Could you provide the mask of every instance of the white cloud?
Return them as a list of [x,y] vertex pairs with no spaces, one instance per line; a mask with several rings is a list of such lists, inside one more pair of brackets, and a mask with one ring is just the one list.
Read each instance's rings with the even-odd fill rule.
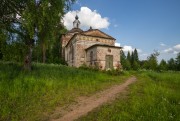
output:
[[128,46],[126,45],[123,47],[123,51],[126,52],[130,51],[131,53],[134,49],[133,50],[132,46]]
[[78,13],[79,19],[81,23],[80,27],[82,28],[86,28],[86,29],[90,27],[91,26],[93,27],[91,28],[98,29],[106,28],[107,29],[110,24],[107,17],[104,17],[104,18],[95,10],[92,11],[90,8],[86,7],[82,7],[81,6],[80,11],[70,11],[66,14],[65,15],[63,19],[64,23],[64,24],[67,28],[68,29],[72,29],[73,25],[73,21],[75,20],[76,13]]
[[173,47],[176,51],[180,52],[180,44],[178,44]]
[[175,51],[171,48],[167,48],[169,49],[165,49],[164,52],[167,53],[173,53]]
[[163,47],[167,45],[161,42],[160,45],[160,46],[164,46]]
[[[130,51],[131,52],[135,50],[133,49],[136,49],[131,46],[126,45],[124,46],[123,47],[123,51],[126,52]],[[142,53],[142,50],[141,49],[137,49],[138,53]]]
[[116,46],[120,47],[120,43],[115,43],[115,47]]
[[164,50],[163,49],[163,53],[176,54],[179,52],[180,52],[180,44],[178,44],[170,48],[168,48]]
[[137,49],[138,53],[142,53],[142,50],[141,49]]

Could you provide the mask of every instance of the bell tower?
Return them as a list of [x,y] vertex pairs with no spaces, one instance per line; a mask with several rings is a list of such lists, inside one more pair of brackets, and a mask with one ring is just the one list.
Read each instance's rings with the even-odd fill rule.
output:
[[75,28],[79,28],[80,25],[80,21],[77,19],[79,18],[76,14],[75,19],[73,23],[73,27]]

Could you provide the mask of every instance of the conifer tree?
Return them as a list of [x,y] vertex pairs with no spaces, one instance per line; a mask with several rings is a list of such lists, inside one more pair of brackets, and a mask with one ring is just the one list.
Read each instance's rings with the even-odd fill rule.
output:
[[179,71],[180,71],[180,51],[177,55],[176,60],[176,70]]
[[131,57],[131,62],[130,60],[131,64],[132,69],[133,68],[134,58],[135,60],[134,56],[134,52],[132,50]]
[[140,64],[138,54],[136,47],[135,49],[132,56],[133,56],[133,59],[132,66],[134,70],[138,70],[140,68]]
[[174,59],[172,58],[170,58],[167,63],[168,68],[167,66],[168,70],[175,70],[176,68],[176,64]]
[[131,61],[131,56],[129,51],[128,50],[127,59],[129,61]]
[[137,49],[135,47],[134,54],[134,60],[137,62],[139,62],[139,59]]
[[129,71],[131,68],[131,56],[129,51],[128,50],[127,59],[127,67]]
[[167,64],[165,60],[163,59],[162,59],[159,65],[159,69],[160,71],[164,71],[167,70]]
[[124,70],[130,70],[130,63],[127,59],[125,54],[124,53],[122,49],[121,51],[121,56],[120,60],[121,58],[121,63]]

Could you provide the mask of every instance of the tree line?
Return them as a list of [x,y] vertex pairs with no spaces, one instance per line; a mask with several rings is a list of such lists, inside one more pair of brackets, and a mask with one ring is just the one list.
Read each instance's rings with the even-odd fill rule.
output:
[[72,4],[77,0],[2,0],[0,6],[0,59],[4,60],[13,61],[24,62],[24,69],[31,70],[31,61],[44,62],[42,63],[49,62],[55,62],[59,63],[60,57],[61,52],[60,43],[61,34],[65,32],[66,30],[62,22],[62,18],[65,13],[70,9],[71,4]]
[[139,60],[138,52],[137,49],[133,49],[135,50],[130,53],[129,50],[126,56],[124,52],[123,51],[122,49],[121,52],[121,62],[123,70],[137,70],[144,69],[148,70],[163,71],[171,70],[174,71],[180,71],[180,52],[178,53],[176,59],[172,58],[167,61],[166,61],[163,59],[162,59],[159,64],[158,61],[157,57],[159,56],[159,52],[155,51],[147,57],[147,60]]

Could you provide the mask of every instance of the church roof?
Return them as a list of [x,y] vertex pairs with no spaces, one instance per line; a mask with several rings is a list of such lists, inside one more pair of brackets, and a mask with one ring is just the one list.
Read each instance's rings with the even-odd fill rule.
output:
[[103,47],[107,47],[114,48],[122,49],[122,47],[115,46],[111,45],[103,44],[95,44],[85,49],[86,50],[87,50],[91,48],[99,46]]
[[116,39],[111,36],[103,32],[98,29],[90,29],[87,31],[82,32],[79,34],[84,35],[96,37],[104,38],[111,39],[115,40]]
[[73,28],[66,33],[79,33],[84,31],[79,28]]
[[75,28],[71,29],[71,30],[67,32],[67,34],[70,33],[74,33],[74,34],[70,39],[66,45],[67,46],[71,40],[73,38],[78,35],[82,35],[87,36],[95,37],[109,39],[116,40],[116,39],[107,34],[103,32],[98,29],[90,29],[86,31],[84,31],[78,28]]

